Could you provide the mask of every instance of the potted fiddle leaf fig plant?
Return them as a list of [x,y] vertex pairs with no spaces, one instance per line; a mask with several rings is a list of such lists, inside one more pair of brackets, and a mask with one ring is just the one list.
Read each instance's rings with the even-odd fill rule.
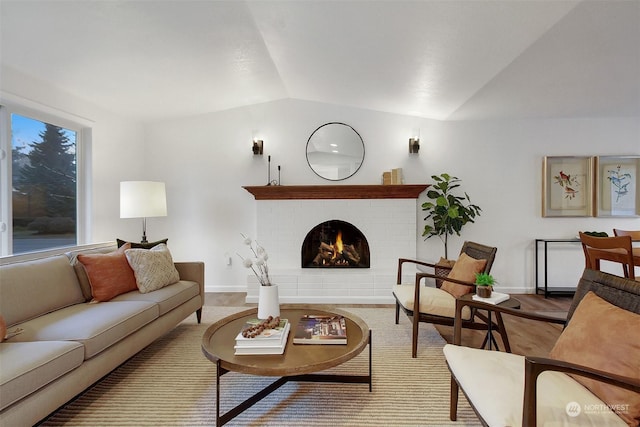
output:
[[432,175],[431,177],[435,182],[427,192],[427,198],[433,200],[422,203],[422,210],[428,213],[424,219],[431,222],[426,224],[423,231],[422,236],[426,236],[425,240],[436,235],[444,242],[444,248],[445,258],[448,258],[448,236],[456,233],[459,237],[462,227],[470,222],[473,223],[476,216],[480,216],[481,208],[476,205],[471,203],[468,194],[464,191],[464,196],[455,194],[455,190],[460,187],[460,179],[443,172],[441,175]]
[[476,294],[480,297],[485,298],[489,298],[491,295],[493,286],[496,282],[494,278],[490,274],[486,273],[476,273],[475,276]]

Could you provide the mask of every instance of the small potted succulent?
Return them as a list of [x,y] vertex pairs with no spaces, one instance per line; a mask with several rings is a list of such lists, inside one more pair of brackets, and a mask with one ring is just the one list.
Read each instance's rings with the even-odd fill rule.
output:
[[494,278],[490,274],[486,273],[476,273],[475,276],[476,294],[480,297],[485,298],[489,298],[491,295],[493,286],[496,282]]

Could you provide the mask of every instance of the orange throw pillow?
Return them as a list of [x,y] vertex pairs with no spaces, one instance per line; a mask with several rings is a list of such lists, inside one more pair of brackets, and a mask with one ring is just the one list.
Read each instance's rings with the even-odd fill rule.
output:
[[88,276],[94,301],[102,302],[108,301],[116,296],[130,291],[137,290],[136,280],[133,272],[125,256],[125,250],[130,249],[130,244],[125,244],[117,250],[113,252],[105,254],[79,254],[77,258],[84,268]]
[[[608,302],[591,291],[589,291],[578,305],[569,323],[558,339],[549,356],[554,359],[560,360],[623,376],[640,379],[640,315],[623,309]],[[571,376],[613,409],[629,425],[637,426],[640,419],[640,394],[611,385],[576,375]]]
[[[475,282],[475,274],[483,271],[486,265],[486,260],[478,260],[471,257],[464,253],[462,253],[454,265],[451,271],[447,277],[449,278],[463,281],[473,283]],[[445,281],[441,288],[452,295],[457,298],[474,291],[474,287],[459,284],[447,281]]]

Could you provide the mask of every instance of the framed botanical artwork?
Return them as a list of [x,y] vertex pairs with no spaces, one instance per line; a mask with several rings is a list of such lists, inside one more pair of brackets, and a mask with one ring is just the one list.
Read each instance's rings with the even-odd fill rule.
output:
[[640,168],[640,156],[598,156],[595,161],[596,178],[595,203],[596,215],[600,217],[635,217],[640,216],[640,182],[639,178]]
[[591,157],[571,156],[546,156],[543,163],[542,217],[579,217],[592,215],[592,177],[593,163]]

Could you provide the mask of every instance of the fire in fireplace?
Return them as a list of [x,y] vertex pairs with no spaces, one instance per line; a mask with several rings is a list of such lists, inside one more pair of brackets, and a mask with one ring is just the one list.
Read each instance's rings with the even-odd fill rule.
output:
[[355,226],[347,222],[339,220],[330,220],[317,225],[308,233],[303,242],[301,252],[301,268],[370,268],[370,255],[368,242],[363,233]]

